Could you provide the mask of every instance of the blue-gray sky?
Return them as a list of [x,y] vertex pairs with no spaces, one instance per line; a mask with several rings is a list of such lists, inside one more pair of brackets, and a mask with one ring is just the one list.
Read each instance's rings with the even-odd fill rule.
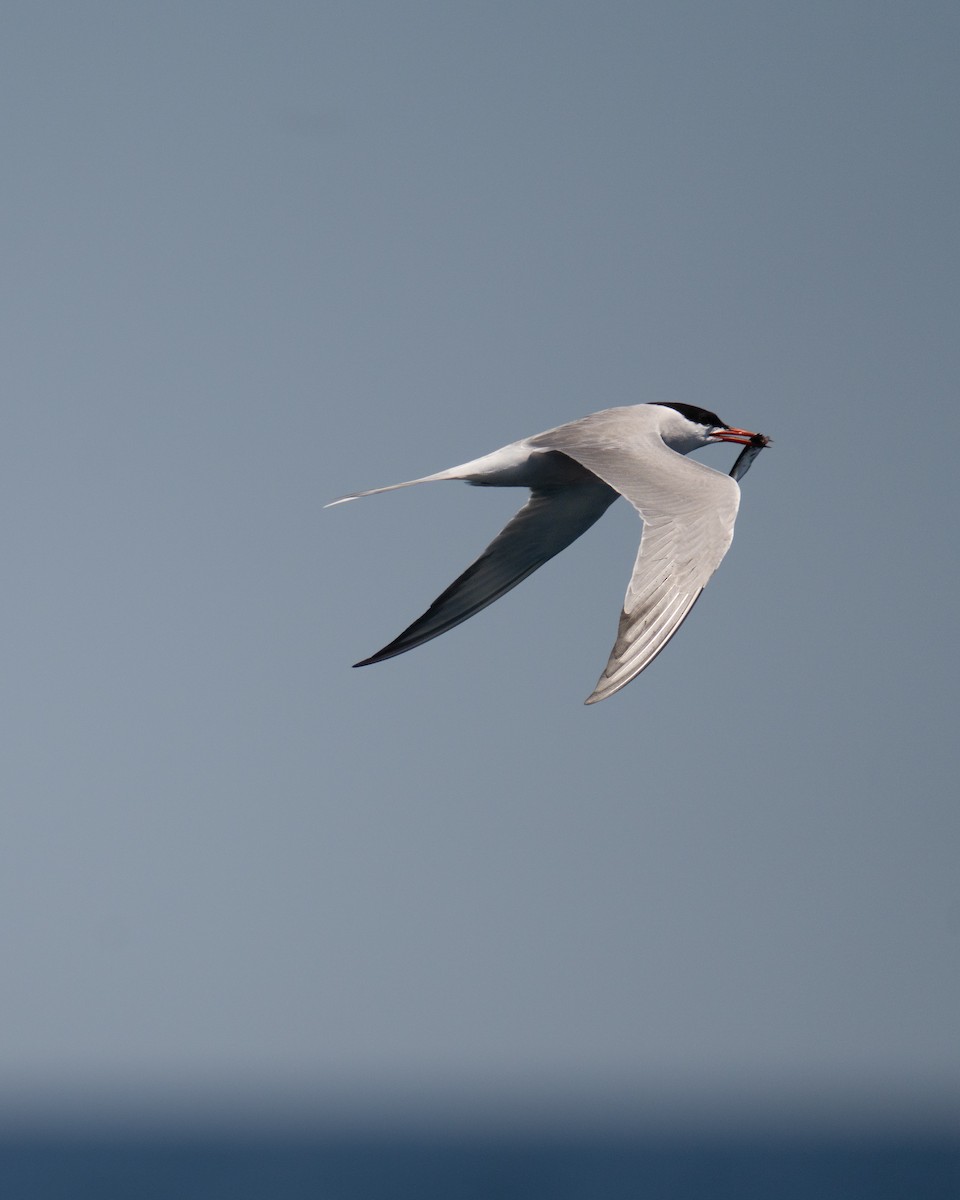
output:
[[[895,1105],[960,1095],[956,516],[960,499],[953,424],[960,385],[959,10],[955,3],[192,3],[8,3],[0,43],[0,149],[3,163],[2,752],[0,759],[0,1084],[8,1111],[101,1094],[134,1105],[161,1094],[220,1100],[290,1095],[418,1096],[625,1095],[677,1101],[848,1095]],[[431,472],[602,407],[651,400],[685,400],[776,438],[746,480],[735,545],[680,635],[649,671],[613,700],[582,708],[611,646],[640,527],[626,504],[491,610],[412,654],[360,672],[349,666],[393,637],[464,567],[518,505],[519,494],[437,484],[322,512],[335,495]],[[734,452],[716,447],[701,457],[726,470]]]

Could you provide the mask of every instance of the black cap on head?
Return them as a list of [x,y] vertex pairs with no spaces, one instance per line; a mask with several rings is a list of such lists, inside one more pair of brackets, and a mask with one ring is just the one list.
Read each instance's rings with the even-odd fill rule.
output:
[[700,407],[684,403],[660,402],[652,402],[658,405],[674,409],[690,421],[706,426],[724,428],[729,428],[716,414]]

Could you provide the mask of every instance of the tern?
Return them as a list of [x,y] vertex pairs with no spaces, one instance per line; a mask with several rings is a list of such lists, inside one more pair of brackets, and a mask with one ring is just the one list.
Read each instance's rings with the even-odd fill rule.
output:
[[[584,703],[593,704],[620,691],[656,658],[680,627],[731,545],[739,503],[741,478],[769,438],[725,423],[713,412],[685,403],[656,402],[608,409],[508,445],[475,460],[417,479],[339,497],[325,507],[419,483],[457,480],[480,486],[529,487],[530,498],[479,557],[407,629],[377,653],[353,665],[366,666],[402,654],[455,627],[500,597],[583,534],[622,495],[636,508],[643,522],[639,550],[623,605],[616,642],[599,681]],[[729,476],[684,456],[720,441],[745,446]]]

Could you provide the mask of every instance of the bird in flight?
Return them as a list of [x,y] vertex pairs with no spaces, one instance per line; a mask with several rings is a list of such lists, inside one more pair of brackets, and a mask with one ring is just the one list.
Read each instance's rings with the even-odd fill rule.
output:
[[[493,602],[582,535],[622,495],[636,508],[643,522],[639,550],[624,601],[616,642],[596,687],[584,703],[593,704],[619,691],[652,662],[680,627],[731,544],[740,496],[738,482],[769,438],[726,424],[711,411],[683,403],[651,403],[607,409],[511,444],[473,461],[418,479],[339,497],[325,507],[423,482],[458,480],[481,486],[518,486],[530,488],[530,498],[474,563],[433,602],[426,612],[379,652],[353,665],[366,666],[402,654],[449,630]],[[745,447],[728,476],[684,456],[692,451],[722,441]]]

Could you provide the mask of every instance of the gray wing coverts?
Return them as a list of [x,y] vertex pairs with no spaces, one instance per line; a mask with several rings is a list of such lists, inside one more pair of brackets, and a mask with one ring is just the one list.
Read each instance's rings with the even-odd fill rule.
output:
[[624,602],[616,642],[595,690],[585,703],[596,703],[621,689],[654,660],[680,627],[730,546],[739,503],[739,487],[732,478],[672,451],[664,455],[662,441],[648,453],[641,437],[636,446],[624,445],[622,426],[614,437],[603,412],[531,439],[535,447],[562,451],[580,463],[631,502],[644,520],[639,551]]

